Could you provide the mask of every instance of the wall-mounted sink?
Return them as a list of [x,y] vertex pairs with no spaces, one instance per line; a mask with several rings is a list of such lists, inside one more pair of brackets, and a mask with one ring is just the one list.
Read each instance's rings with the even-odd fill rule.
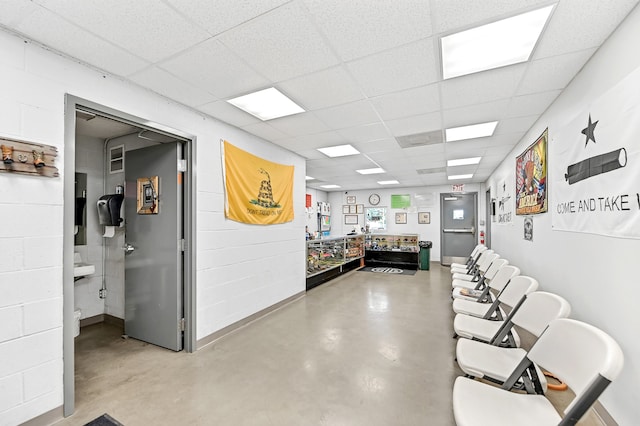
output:
[[85,276],[95,273],[95,265],[89,264],[83,262],[80,254],[76,252],[74,255],[74,277],[76,280]]

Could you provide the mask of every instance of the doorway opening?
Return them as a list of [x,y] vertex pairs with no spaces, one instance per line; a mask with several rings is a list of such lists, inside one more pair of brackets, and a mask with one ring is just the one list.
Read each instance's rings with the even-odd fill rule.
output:
[[[195,138],[189,134],[67,94],[65,112],[65,172],[64,189],[65,193],[63,294],[64,416],[70,416],[75,410],[75,379],[74,338],[77,332],[77,319],[82,318],[83,325],[105,321],[118,324],[123,330],[122,334],[176,351],[185,350],[189,352],[195,350],[195,259],[193,255],[195,228],[195,211],[192,207],[195,197],[193,163]],[[90,266],[85,275],[78,275],[78,264]],[[162,301],[148,299],[161,293]],[[154,329],[150,336],[144,332],[149,328]],[[163,330],[164,336],[158,336],[158,330]],[[167,340],[161,340],[167,335],[172,336]]]
[[477,218],[477,193],[440,193],[441,217],[441,264],[447,266],[454,262],[464,262],[477,243],[477,238],[476,236],[478,227]]

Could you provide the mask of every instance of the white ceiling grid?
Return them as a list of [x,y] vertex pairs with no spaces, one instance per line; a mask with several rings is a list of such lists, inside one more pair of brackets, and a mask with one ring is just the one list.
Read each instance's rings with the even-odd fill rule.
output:
[[[401,186],[446,184],[448,174],[474,173],[474,178],[462,182],[483,182],[511,150],[639,0],[349,0],[253,0],[218,2],[207,0],[65,0],[0,0],[0,25],[90,65],[128,79],[155,92],[259,136],[307,158],[308,185],[339,184],[340,190],[376,188],[378,180],[399,180]],[[552,4],[556,5],[529,62],[442,81],[438,40],[443,36]],[[308,112],[264,122],[228,104],[225,100],[273,86],[279,89]],[[488,121],[499,121],[493,137],[401,149],[395,137]],[[363,154],[337,159],[327,158],[315,148],[351,143]],[[482,155],[479,165],[446,168],[446,160]],[[380,166],[388,173],[363,177],[354,170]]]

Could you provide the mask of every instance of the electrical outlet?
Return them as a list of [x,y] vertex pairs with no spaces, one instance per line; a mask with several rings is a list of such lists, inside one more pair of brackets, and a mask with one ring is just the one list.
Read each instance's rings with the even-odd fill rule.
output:
[[99,298],[104,299],[106,298],[107,290],[105,289],[100,289],[99,292]]

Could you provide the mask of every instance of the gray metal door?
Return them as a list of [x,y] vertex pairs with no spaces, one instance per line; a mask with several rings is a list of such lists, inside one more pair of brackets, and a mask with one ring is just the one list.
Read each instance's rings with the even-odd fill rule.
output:
[[464,262],[477,243],[477,193],[468,193],[464,194],[454,193],[448,194],[441,194],[441,263],[444,265],[449,265],[453,262]]
[[178,170],[178,161],[182,156],[182,146],[178,143],[167,143],[127,152],[125,171],[126,188],[125,195],[125,221],[126,225],[125,250],[125,333],[131,337],[176,351],[183,350],[182,330],[183,306],[183,273],[181,241],[183,236],[182,213],[182,175]]

